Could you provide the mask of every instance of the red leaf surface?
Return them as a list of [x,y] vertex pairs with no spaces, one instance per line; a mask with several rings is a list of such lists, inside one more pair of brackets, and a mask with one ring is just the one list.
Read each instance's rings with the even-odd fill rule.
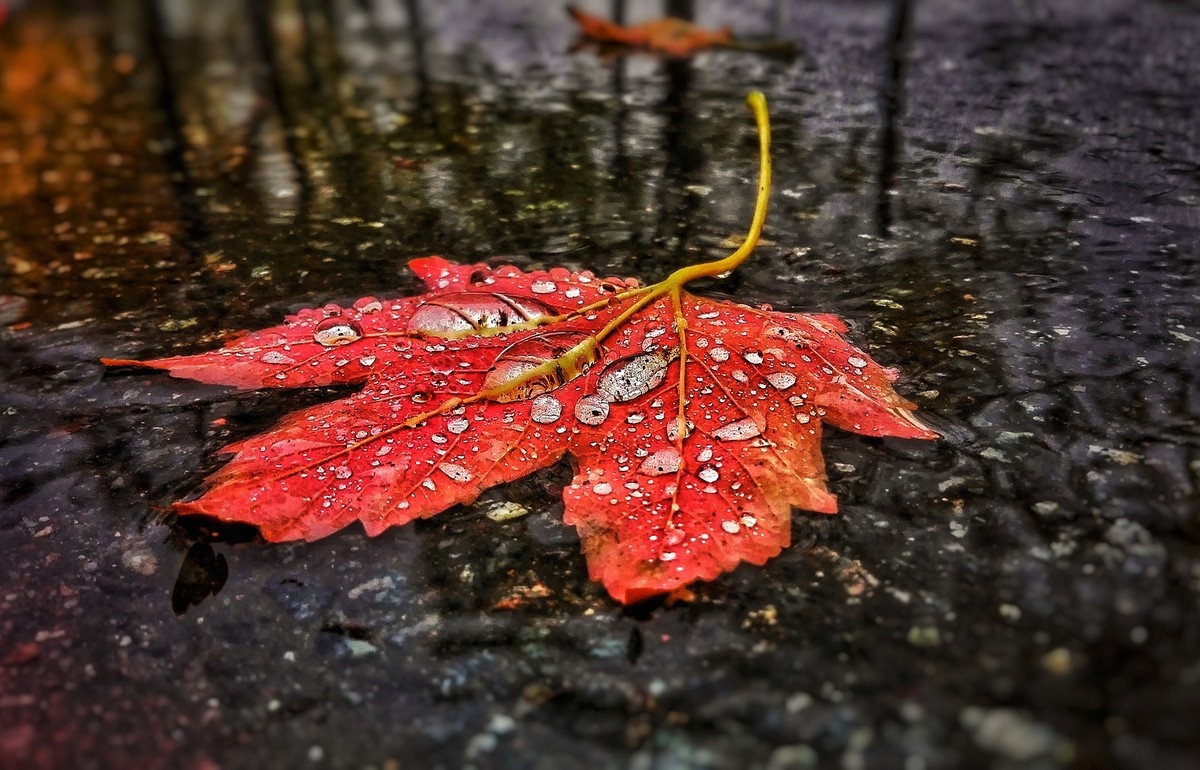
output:
[[837,502],[827,491],[819,444],[822,422],[867,435],[931,438],[890,385],[891,375],[841,336],[846,327],[834,317],[787,314],[680,293],[680,324],[671,297],[661,296],[622,322],[575,377],[560,374],[522,384],[518,391],[472,401],[484,389],[513,382],[513,374],[553,359],[596,333],[645,295],[636,283],[561,270],[526,273],[512,267],[460,266],[432,256],[410,263],[431,289],[422,296],[381,302],[367,297],[349,307],[302,311],[281,326],[253,333],[215,352],[135,363],[197,380],[246,388],[306,386],[365,381],[364,389],[350,397],[293,414],[268,433],[229,446],[233,459],[209,479],[208,493],[176,510],[256,524],[268,540],[318,539],[358,520],[370,534],[474,500],[482,491],[573,456],[579,469],[565,492],[565,520],[579,529],[590,571],[620,601],[628,602],[721,574],[743,561],[760,565],[788,545],[792,507],[832,513]]
[[475,499],[484,490],[572,457],[577,471],[564,492],[566,522],[578,528],[591,575],[619,601],[630,602],[713,578],[743,562],[761,565],[789,544],[792,507],[832,514],[837,501],[827,490],[819,442],[823,423],[871,436],[934,438],[890,385],[895,376],[844,339],[845,326],[833,316],[791,314],[698,297],[681,290],[689,280],[730,270],[751,252],[765,216],[770,166],[763,97],[750,99],[760,123],[762,180],[751,234],[740,250],[724,260],[682,269],[654,286],[559,269],[526,273],[514,267],[460,266],[434,256],[409,263],[430,289],[420,296],[384,301],[364,297],[348,308],[331,305],[293,315],[282,325],[247,335],[214,352],[144,361],[108,360],[107,364],[152,367],[182,377],[246,389],[364,383],[355,395],[292,414],[269,432],[228,446],[234,457],[208,480],[208,491],[196,500],[175,504],[178,511],[255,524],[272,541],[320,538],[358,520],[370,535]]

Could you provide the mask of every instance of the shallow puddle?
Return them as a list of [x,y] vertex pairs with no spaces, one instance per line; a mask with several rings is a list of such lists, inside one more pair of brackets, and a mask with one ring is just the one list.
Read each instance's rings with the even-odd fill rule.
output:
[[[1185,4],[1110,2],[1075,9],[994,11],[987,3],[925,2],[898,38],[891,3],[696,3],[700,23],[800,42],[793,60],[718,50],[685,62],[569,51],[574,30],[562,9],[515,2],[276,3],[273,10],[165,1],[69,11],[17,6],[0,28],[0,539],[0,753],[23,767],[520,767],[590,763],[598,767],[1190,767],[1196,758],[1200,637],[1200,417],[1195,56],[1200,16]],[[368,539],[357,525],[313,544],[265,545],[252,530],[171,516],[169,503],[199,492],[223,445],[345,391],[239,393],[144,372],[105,371],[97,360],[194,353],[305,307],[416,292],[406,260],[427,255],[656,280],[677,267],[726,255],[749,224],[756,167],[752,123],[741,101],[751,87],[767,92],[774,126],[775,188],[764,243],[736,274],[692,289],[774,309],[836,314],[945,437],[938,443],[869,439],[830,429],[823,444],[838,516],[796,512],[792,547],[774,560],[695,587],[694,602],[619,608],[589,579],[574,531],[561,523],[566,464],[488,493],[476,504]],[[644,365],[573,417],[591,425],[660,370]],[[320,332],[332,347],[361,332],[334,324]],[[548,425],[565,414],[551,395],[538,411]],[[630,19],[659,14],[658,3],[628,3]]]

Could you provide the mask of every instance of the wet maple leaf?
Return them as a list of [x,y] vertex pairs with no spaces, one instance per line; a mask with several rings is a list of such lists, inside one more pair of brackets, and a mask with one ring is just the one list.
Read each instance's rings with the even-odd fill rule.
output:
[[713,46],[731,43],[731,31],[727,26],[713,31],[703,28],[683,19],[669,16],[632,26],[620,25],[569,6],[568,12],[579,26],[581,35],[598,43],[625,45],[649,50],[677,57],[686,57]]
[[933,438],[890,384],[895,377],[842,337],[847,328],[833,316],[789,314],[691,295],[680,288],[689,280],[732,270],[754,247],[764,217],[770,169],[764,100],[751,97],[762,130],[762,179],[752,232],[739,252],[717,262],[689,267],[652,286],[562,269],[526,272],[510,266],[457,265],[435,256],[409,263],[430,289],[421,296],[304,310],[277,327],[255,332],[213,352],[139,362],[109,359],[108,364],[154,367],[182,377],[247,389],[363,383],[356,394],[293,414],[268,432],[231,445],[232,459],[208,480],[208,489],[199,499],[175,504],[178,512],[256,524],[267,540],[317,539],[359,520],[369,535],[474,500],[484,490],[572,457],[578,470],[564,492],[566,522],[578,528],[591,575],[625,603],[715,577],[743,561],[761,565],[789,544],[792,507],[831,513],[837,505],[826,486],[819,442],[823,423],[868,435]]

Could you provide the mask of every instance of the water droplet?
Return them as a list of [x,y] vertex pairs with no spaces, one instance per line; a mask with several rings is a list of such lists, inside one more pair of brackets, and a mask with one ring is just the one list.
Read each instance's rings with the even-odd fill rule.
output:
[[284,380],[287,378],[287,374],[284,372],[280,372],[275,375],[276,379],[280,380]]
[[710,466],[705,466],[698,471],[697,476],[703,481],[709,483],[716,482],[720,476],[719,472],[714,468]]
[[365,367],[369,367],[373,365],[376,361],[376,356],[372,355],[368,355],[359,358],[359,364]]
[[730,534],[735,534],[740,531],[740,527],[739,523],[732,520],[726,520],[721,523],[722,530]]
[[426,301],[414,311],[408,322],[408,331],[432,336],[453,337],[467,333],[491,330],[500,330],[515,325],[520,325],[549,316],[555,315],[555,311],[540,300],[524,297],[513,297],[501,293],[485,292],[450,292]]
[[541,395],[534,399],[531,406],[531,419],[535,422],[543,424],[548,424],[556,421],[561,417],[563,410],[562,404],[558,399],[551,395]]
[[811,415],[807,412],[798,412],[796,415],[796,420],[801,424],[805,424],[809,423],[811,419]]
[[462,418],[457,418],[447,422],[446,427],[449,432],[456,435],[463,434],[470,426],[469,420]]
[[670,546],[674,546],[678,545],[684,541],[686,537],[681,528],[673,527],[666,533],[665,540],[666,544]]
[[592,490],[596,495],[607,495],[612,493],[612,486],[606,482],[600,482],[593,485]]
[[743,355],[744,360],[751,364],[756,365],[760,364],[764,361],[762,354],[757,351],[749,351]]
[[448,477],[453,480],[460,483],[465,483],[470,481],[474,478],[474,474],[466,468],[460,465],[448,463],[440,463],[437,468]]
[[587,395],[580,398],[577,402],[574,410],[576,418],[584,424],[593,426],[602,424],[610,413],[610,405],[606,400],[594,395]]
[[707,462],[713,458],[713,451],[712,447],[706,446],[697,453],[697,460],[700,462]]
[[436,444],[442,445],[448,443],[449,439],[445,436],[441,434],[433,434],[431,437],[431,441]]
[[756,518],[750,515],[743,515],[740,519],[742,525],[748,528],[753,528],[757,522]]
[[867,366],[867,361],[860,357],[852,356],[847,359],[847,363],[856,368],[863,368]]
[[357,322],[339,317],[331,317],[323,321],[316,326],[313,333],[314,341],[326,347],[334,347],[352,343],[360,339],[363,334],[361,326]]
[[[665,433],[668,440],[673,442],[678,440],[679,436],[679,420],[673,417],[666,425]],[[691,434],[691,429],[695,426],[689,421],[685,421],[684,430],[684,438]]]
[[427,477],[422,480],[421,485],[422,486],[431,491],[436,491],[436,483],[431,479]]
[[382,310],[382,304],[376,298],[367,296],[360,299],[354,302],[353,307],[363,314],[368,314],[378,312]]
[[260,359],[263,363],[277,365],[285,365],[294,364],[295,360],[289,356],[277,350],[271,350],[264,353]]
[[530,287],[531,292],[535,294],[550,294],[555,293],[558,289],[556,282],[545,280],[540,280],[532,283]]
[[790,372],[775,372],[767,376],[767,381],[775,388],[781,390],[785,390],[793,386],[797,379],[795,375]]
[[662,383],[665,378],[670,359],[661,352],[657,351],[630,356],[619,360],[607,367],[597,380],[596,389],[600,396],[611,402],[623,402],[635,399],[649,392]]
[[715,347],[708,354],[711,359],[717,362],[724,362],[730,359],[730,354],[728,350],[721,347]]
[[640,473],[650,476],[664,475],[677,472],[681,465],[681,457],[679,451],[673,447],[667,447],[651,453],[642,463],[639,469]]
[[639,424],[645,420],[645,415],[641,413],[631,413],[626,417],[626,421],[628,424],[635,425]]
[[504,402],[521,400],[528,395],[525,386],[530,383],[524,383],[520,386],[515,386],[506,392],[505,388],[518,382],[539,366],[540,362],[529,360],[501,358],[497,360],[485,378],[483,389],[499,391],[493,400]]
[[547,365],[569,351],[573,350],[590,338],[585,333],[572,331],[559,331],[531,336],[514,343],[504,350],[497,358],[485,378],[484,389],[492,392],[491,401],[508,402],[527,399],[554,390],[562,385],[571,377],[578,376],[590,366],[591,361],[579,361],[577,367],[556,366],[552,367]]
[[661,561],[667,562],[675,560],[677,557],[676,553],[672,552],[665,552],[660,557]]
[[338,467],[333,471],[336,478],[344,480],[352,477],[353,473],[352,469],[349,467],[344,465]]
[[733,441],[746,440],[754,437],[760,435],[761,431],[754,420],[748,417],[725,425],[712,432],[714,437],[724,441]]

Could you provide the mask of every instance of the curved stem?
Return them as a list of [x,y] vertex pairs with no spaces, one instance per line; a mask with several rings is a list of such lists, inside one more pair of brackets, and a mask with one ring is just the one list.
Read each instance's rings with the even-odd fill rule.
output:
[[754,115],[758,129],[760,157],[758,188],[753,218],[748,234],[740,247],[732,254],[720,260],[681,268],[670,275],[663,283],[672,287],[677,287],[697,278],[719,276],[735,269],[748,257],[758,243],[766,217],[771,181],[770,129],[766,97],[760,92],[754,91],[747,96],[746,103]]
[[[748,257],[759,241],[767,213],[771,181],[770,128],[766,98],[761,92],[755,91],[747,95],[746,103],[754,115],[758,129],[760,158],[758,185],[754,213],[749,231],[741,246],[732,254],[720,260],[685,267],[675,271],[662,281],[647,287],[635,302],[611,320],[593,337],[597,344],[601,342],[634,315],[664,295],[677,293],[684,284],[698,278],[720,276],[736,268]],[[677,303],[677,319],[683,319]]]

